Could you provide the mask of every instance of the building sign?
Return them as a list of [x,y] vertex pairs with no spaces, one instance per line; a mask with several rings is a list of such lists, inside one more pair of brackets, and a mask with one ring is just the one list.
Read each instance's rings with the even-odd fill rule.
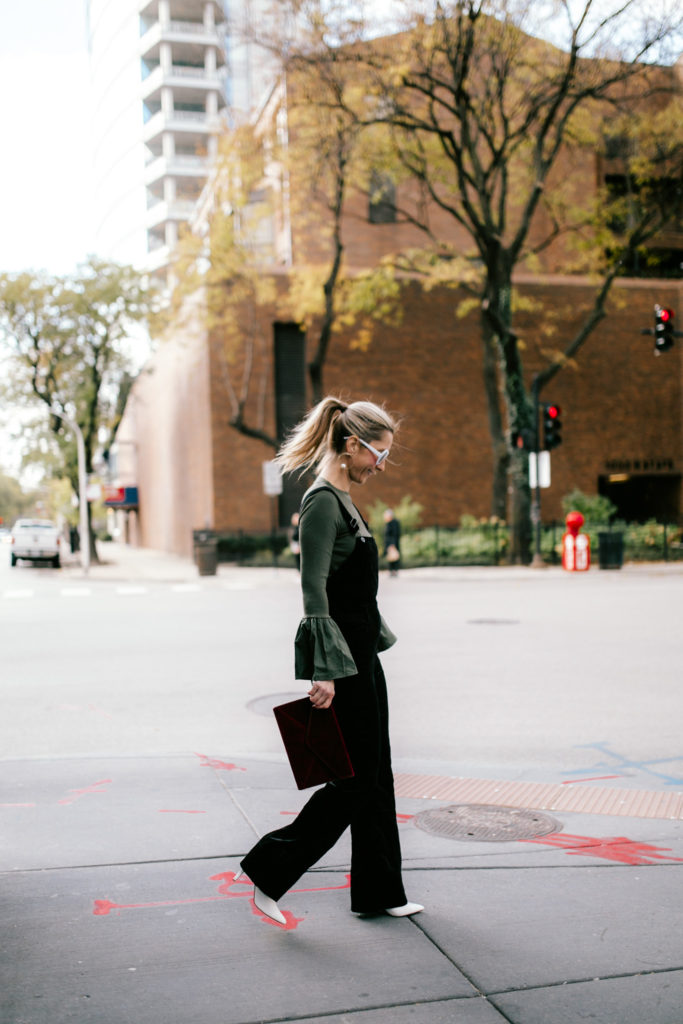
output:
[[121,487],[103,486],[102,491],[105,506],[109,508],[132,509],[138,509],[138,490],[137,486],[129,487]]
[[273,461],[267,461],[262,463],[262,473],[264,494],[273,497],[282,494],[283,487],[281,471],[279,465]]
[[633,472],[650,473],[657,472],[662,473],[675,471],[675,460],[671,458],[653,458],[651,459],[611,459],[605,461],[605,469],[610,472],[626,473]]

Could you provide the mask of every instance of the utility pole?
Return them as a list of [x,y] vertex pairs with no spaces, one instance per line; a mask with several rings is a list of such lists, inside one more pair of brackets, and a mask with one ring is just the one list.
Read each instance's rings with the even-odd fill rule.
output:
[[541,552],[541,536],[542,532],[541,521],[540,455],[539,406],[539,375],[535,374],[532,383],[532,401],[534,422],[533,429],[533,457],[536,463],[536,475],[531,514],[535,530],[535,538],[534,553],[531,564],[531,568],[544,568],[545,564]]
[[87,488],[87,481],[84,438],[78,423],[62,412],[52,410],[53,415],[66,423],[76,436],[78,463],[79,491],[79,524],[81,563],[84,573],[88,573],[90,565],[90,535],[88,517]]

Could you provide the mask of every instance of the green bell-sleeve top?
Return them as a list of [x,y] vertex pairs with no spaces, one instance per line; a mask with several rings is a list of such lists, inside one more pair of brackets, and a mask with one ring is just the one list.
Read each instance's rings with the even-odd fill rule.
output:
[[[295,639],[295,678],[311,680],[333,680],[357,674],[357,669],[349,647],[338,626],[330,616],[326,590],[327,579],[353,552],[357,536],[347,524],[334,495],[338,495],[351,516],[357,520],[359,527],[358,535],[371,536],[348,493],[335,488],[322,478],[318,478],[304,496],[299,525],[299,536],[301,551],[301,577],[304,611]],[[396,642],[396,638],[381,618],[378,650],[385,650]]]

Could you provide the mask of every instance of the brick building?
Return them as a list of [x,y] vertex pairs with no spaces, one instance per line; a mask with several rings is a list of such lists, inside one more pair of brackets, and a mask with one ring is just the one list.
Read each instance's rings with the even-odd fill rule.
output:
[[[382,402],[404,419],[391,466],[367,491],[356,496],[361,506],[379,498],[392,505],[408,494],[424,506],[423,523],[455,526],[465,512],[481,517],[490,515],[493,461],[483,382],[479,315],[456,316],[457,296],[448,285],[428,289],[406,277],[401,281],[400,323],[376,323],[369,346],[358,345],[353,327],[334,335],[325,369],[325,391]],[[233,429],[234,391],[243,379],[245,353],[227,352],[219,330],[205,330],[198,323],[173,329],[136,383],[118,436],[119,484],[138,484],[141,504],[132,540],[143,545],[189,554],[194,530],[206,527],[227,532],[271,529],[274,509],[262,486],[262,463],[273,457],[273,446]],[[683,312],[681,276],[661,278],[622,278],[613,287],[606,317],[572,364],[562,371],[543,397],[563,406],[564,442],[552,455],[552,487],[543,494],[544,519],[560,518],[562,497],[574,488],[610,496],[626,519],[678,519],[682,516],[683,428],[683,346],[678,344],[659,359],[641,328],[651,327],[655,302]],[[277,298],[249,312],[253,339],[251,385],[244,418],[277,439],[311,405],[305,370],[315,344],[315,331],[304,332],[295,321],[288,298],[292,263],[308,258],[319,247],[305,223],[292,217],[288,199],[297,184],[274,160],[264,162],[264,185],[276,199],[269,229],[258,236],[269,255],[262,273],[272,275]],[[557,349],[569,337],[591,303],[596,285],[587,278],[560,274],[563,250],[549,247],[539,273],[519,272],[514,284],[531,311],[516,315],[515,326],[524,342],[524,366],[527,382],[544,365],[542,319],[555,321]],[[350,274],[392,252],[420,243],[418,229],[377,216],[371,201],[358,195],[348,201],[342,222],[346,262]],[[554,174],[572,176],[576,193],[592,194],[617,167],[592,153],[565,152]],[[280,83],[261,112],[256,134],[280,133],[287,115],[286,91]],[[278,524],[285,527],[304,484],[289,480],[275,512]],[[658,242],[670,252],[683,256],[683,229]],[[450,221],[440,224],[441,236],[465,245]],[[216,189],[206,195],[207,220]]]

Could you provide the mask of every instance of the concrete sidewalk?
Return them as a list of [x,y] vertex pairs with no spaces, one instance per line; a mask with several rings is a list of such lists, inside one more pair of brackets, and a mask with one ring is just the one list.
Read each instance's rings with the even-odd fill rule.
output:
[[[91,563],[86,576],[94,580],[133,580],[182,581],[193,580],[198,577],[198,569],[192,559],[186,558],[167,552],[143,548],[137,548],[117,542],[98,542],[98,554],[101,561]],[[80,553],[68,553],[63,556],[63,571],[71,578],[83,578],[85,574],[80,562]],[[220,566],[218,571],[222,571],[224,567]]]
[[[451,838],[446,801],[398,796],[398,813],[409,898],[425,903],[425,912],[411,919],[359,918],[349,912],[347,835],[280,903],[288,925],[278,926],[257,913],[248,884],[234,881],[239,859],[260,834],[291,818],[308,796],[296,790],[284,761],[232,760],[228,751],[169,757],[13,761],[0,764],[0,807],[5,825],[0,860],[4,910],[0,1018],[4,1024],[247,1024],[304,1020],[330,1024],[503,1024],[572,1024],[585,1018],[603,1024],[679,1024],[683,1018],[683,903],[680,898],[683,863],[681,821],[549,812],[502,823],[492,806],[483,811],[468,805],[470,837]],[[532,841],[495,836],[496,828],[519,827],[547,831]],[[427,766],[398,764],[400,794]]]
[[[0,882],[3,910],[0,928],[0,1024],[254,1024],[304,1020],[312,1024],[563,1024],[683,1024],[683,787],[665,774],[588,772],[568,776],[540,770],[481,778],[481,763],[397,759],[397,806],[408,898],[425,904],[425,912],[411,919],[358,918],[349,912],[348,835],[280,901],[288,925],[279,926],[257,913],[248,884],[234,882],[239,860],[257,836],[291,819],[309,795],[297,791],[283,756],[245,756],[227,748],[150,756],[70,756],[0,761]],[[91,569],[92,580],[195,581],[198,572],[190,559],[103,545],[104,564]],[[233,573],[264,573],[220,566],[218,578],[202,578],[208,588]],[[469,573],[529,575],[526,569],[481,570]],[[449,576],[461,570],[423,570]],[[78,566],[64,572],[78,578]]]

